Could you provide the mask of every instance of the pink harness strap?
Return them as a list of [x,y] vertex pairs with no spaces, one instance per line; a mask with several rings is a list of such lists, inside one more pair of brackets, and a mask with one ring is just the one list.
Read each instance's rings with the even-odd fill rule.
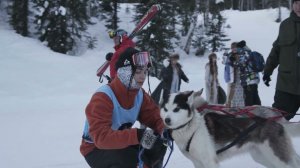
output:
[[[250,118],[257,116],[259,116],[252,112],[254,110],[258,107],[256,106],[248,106],[240,108],[241,107],[231,108],[221,105],[213,105],[205,104],[197,108],[198,112],[200,113],[204,111],[205,110],[209,110],[221,112],[227,115],[238,116],[246,116]],[[267,107],[269,109],[275,112],[277,112],[282,115],[280,115],[274,116],[266,118],[266,119],[275,121],[280,119],[287,115],[287,112],[278,109]]]

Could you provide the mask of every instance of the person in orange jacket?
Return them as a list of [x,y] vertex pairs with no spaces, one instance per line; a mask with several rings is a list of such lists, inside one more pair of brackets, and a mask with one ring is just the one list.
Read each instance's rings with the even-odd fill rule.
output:
[[[158,167],[157,163],[162,163],[166,150],[162,136],[164,129],[164,125],[159,113],[160,109],[142,87],[147,75],[150,63],[149,52],[140,52],[133,48],[127,48],[121,55],[116,64],[117,74],[115,78],[111,83],[101,86],[92,97],[86,108],[86,123],[80,148],[81,153],[85,158],[88,164],[93,168],[135,168],[139,162],[138,155],[142,146],[145,150],[141,158],[147,167]],[[152,129],[140,129],[131,127],[137,121]]]

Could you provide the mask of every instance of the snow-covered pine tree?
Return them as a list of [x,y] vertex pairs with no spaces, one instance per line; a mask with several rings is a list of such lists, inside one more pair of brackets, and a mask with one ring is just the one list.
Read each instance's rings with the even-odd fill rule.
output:
[[226,39],[226,36],[224,30],[224,26],[225,20],[222,16],[220,12],[224,7],[224,2],[218,3],[216,5],[215,1],[209,0],[203,0],[205,1],[200,1],[200,7],[199,9],[202,14],[203,18],[203,24],[198,24],[195,31],[195,35],[193,38],[193,46],[196,50],[196,51],[195,55],[200,56],[204,55],[204,53],[208,50],[212,52],[218,51],[224,49],[225,45],[224,43],[225,41],[229,41],[231,39]]
[[35,20],[37,32],[39,39],[43,42],[50,48],[54,51],[66,54],[75,55],[74,48],[76,48],[80,40],[84,37],[85,38],[89,37],[85,32],[88,19],[86,12],[86,2],[77,0],[76,1],[58,0],[54,0],[50,1],[46,0],[32,0],[35,4],[36,14],[36,20]]
[[196,0],[179,0],[178,3],[178,5],[181,7],[177,9],[178,13],[178,16],[180,20],[181,30],[180,28],[181,36],[186,36],[188,33],[190,27],[192,23],[191,22],[194,12],[196,8]]
[[96,17],[96,18],[100,17],[101,13],[102,15],[100,4],[102,3],[98,0],[88,0],[86,1],[88,5],[87,6],[87,15],[90,17]]
[[[137,46],[143,50],[149,51],[153,57],[153,67],[150,73],[153,76],[159,77],[160,72],[163,66],[162,61],[169,56],[169,53],[174,51],[174,44],[178,37],[176,34],[175,27],[176,20],[175,17],[175,8],[178,7],[174,1],[162,0],[158,3],[162,6],[162,11],[156,15],[154,19],[142,30],[140,34],[137,35]],[[147,1],[136,5],[136,14],[134,18],[135,23],[137,23],[150,7],[154,3],[151,1],[149,2]]]
[[231,39],[226,39],[226,35],[224,31],[224,26],[225,20],[221,14],[220,7],[221,4],[211,3],[210,8],[211,16],[209,20],[208,19],[208,24],[206,28],[206,38],[207,38],[206,42],[209,50],[213,52],[219,51],[225,49],[225,45],[224,43],[225,41],[229,41]]
[[11,6],[9,6],[11,12],[10,15],[10,23],[15,31],[16,31],[16,33],[20,34],[23,36],[28,36],[29,33],[28,28],[28,21],[29,7],[28,9],[29,4],[28,0],[13,0]]
[[102,0],[100,4],[100,9],[102,14],[101,15],[101,19],[106,21],[105,25],[107,29],[115,30],[119,28],[118,24],[119,22],[118,13],[119,5],[117,1],[118,0]]
[[220,13],[221,12],[216,12],[218,13],[213,13],[211,18],[209,21],[206,33],[207,37],[207,45],[209,50],[213,52],[216,52],[225,49],[225,45],[224,43],[225,41],[229,41],[231,39],[227,39],[224,37],[226,37],[225,33],[223,29],[224,19]]
[[[76,0],[70,1],[66,0],[66,8],[68,12],[66,14],[68,26],[68,31],[71,35],[71,38],[74,40],[75,44],[74,42],[72,53],[68,54],[74,55],[78,54],[80,52],[81,48],[81,47],[85,45],[84,43],[86,43],[91,46],[91,41],[94,46],[95,42],[95,38],[91,38],[90,34],[86,32],[87,26],[87,25],[91,23],[89,20],[90,20],[90,18],[87,13],[87,9],[88,5],[87,6],[88,1],[82,0]],[[92,48],[94,47],[89,47]]]
[[195,29],[194,35],[192,40],[192,44],[193,48],[195,48],[196,49],[195,54],[197,56],[202,56],[204,55],[206,50],[207,50],[206,46],[205,37],[206,39],[204,24],[199,24]]

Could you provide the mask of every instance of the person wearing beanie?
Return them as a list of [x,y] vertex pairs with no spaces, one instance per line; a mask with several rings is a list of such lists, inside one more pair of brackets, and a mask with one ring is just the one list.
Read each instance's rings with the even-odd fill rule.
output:
[[274,102],[271,106],[289,113],[284,117],[289,120],[293,118],[296,114],[299,109],[300,105],[300,0],[292,0],[292,11],[289,17],[283,21],[280,25],[279,32],[277,39],[274,41],[273,46],[268,57],[266,61],[266,65],[264,71],[263,80],[266,86],[269,86],[274,69],[278,67],[278,72],[276,85],[276,89],[274,98]]
[[173,54],[169,56],[169,61],[168,59],[169,64],[168,66],[163,68],[161,72],[160,76],[162,80],[163,98],[164,101],[168,100],[169,94],[174,93],[176,93],[180,91],[181,81],[182,80],[188,83],[189,81],[188,77],[187,77],[182,69],[182,67],[178,62],[179,58],[179,54]]
[[[147,75],[149,68],[151,64],[148,52],[141,52],[133,48],[127,48],[121,55],[116,64],[117,77],[110,83],[102,86],[95,92],[86,108],[86,121],[80,149],[81,153],[92,168],[132,168],[137,167],[139,161],[138,159],[139,149],[144,148],[142,159],[146,167],[155,167],[162,163],[166,148],[161,137],[164,131],[164,125],[160,115],[160,109],[142,87]],[[142,129],[134,128],[133,124],[137,121],[152,129]]]
[[239,69],[240,78],[240,82],[243,88],[244,98],[244,102],[245,106],[260,105],[261,105],[261,102],[258,91],[258,85],[260,81],[260,77],[259,72],[256,71],[252,68],[254,67],[251,63],[249,56],[250,56],[251,52],[250,48],[247,45],[245,40],[243,40],[237,43],[237,50],[238,58],[235,63],[235,64]]
[[117,74],[116,70],[115,65],[119,58],[121,53],[126,50],[126,49],[130,47],[131,48],[135,47],[135,43],[129,38],[126,31],[122,29],[120,29],[113,31],[109,31],[109,36],[112,40],[113,39],[115,45],[114,47],[115,51],[110,59],[110,65],[109,63],[110,71],[110,78],[113,79],[114,79]]
[[244,48],[246,45],[246,41],[244,40],[241,41],[236,44],[236,46],[239,48]]

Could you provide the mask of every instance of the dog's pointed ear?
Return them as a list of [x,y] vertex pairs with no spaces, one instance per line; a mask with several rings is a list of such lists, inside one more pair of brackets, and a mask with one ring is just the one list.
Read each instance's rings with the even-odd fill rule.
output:
[[189,101],[190,101],[191,107],[192,109],[196,109],[197,108],[206,101],[201,97],[201,96],[203,92],[203,87],[200,91],[194,92],[193,96],[191,97]]
[[187,98],[191,96],[194,91],[187,91],[183,92],[184,96],[185,94]]
[[185,92],[181,92],[181,96],[182,95],[184,99],[182,99],[186,102],[187,102],[194,96],[190,96],[195,92],[193,91],[183,91]]
[[194,93],[195,98],[197,96],[201,96],[203,92],[203,87],[201,90]]

